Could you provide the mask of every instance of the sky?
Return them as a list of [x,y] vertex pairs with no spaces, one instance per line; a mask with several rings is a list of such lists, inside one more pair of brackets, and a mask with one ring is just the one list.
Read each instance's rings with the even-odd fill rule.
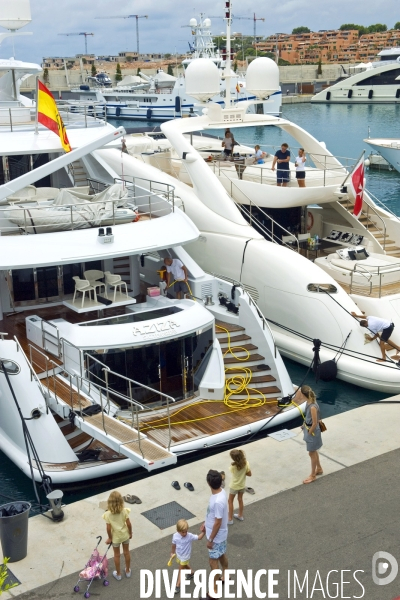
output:
[[[218,35],[224,30],[224,21],[217,16],[224,14],[225,1],[219,0],[128,0],[120,0],[115,4],[109,0],[31,0],[32,22],[21,31],[33,31],[33,36],[15,38],[15,58],[26,61],[41,63],[44,56],[73,56],[84,51],[84,36],[60,36],[59,33],[70,33],[87,32],[95,35],[88,37],[88,52],[96,54],[117,54],[122,51],[136,51],[136,19],[112,19],[108,17],[132,14],[148,15],[148,19],[139,19],[140,52],[181,53],[186,52],[192,37],[188,25],[190,19],[202,12],[211,17],[213,34]],[[282,0],[276,1],[232,0],[232,14],[250,19],[233,19],[233,30],[252,36],[254,9],[257,17],[264,17],[265,21],[257,21],[257,35],[265,36],[278,32],[291,32],[293,28],[303,25],[314,31],[337,28],[344,23],[353,23],[364,25],[383,23],[392,28],[395,22],[400,21],[400,0],[337,0],[330,2],[323,0]],[[11,40],[5,39],[0,48],[0,58],[10,58],[14,54]],[[101,20],[95,17],[107,17]]]

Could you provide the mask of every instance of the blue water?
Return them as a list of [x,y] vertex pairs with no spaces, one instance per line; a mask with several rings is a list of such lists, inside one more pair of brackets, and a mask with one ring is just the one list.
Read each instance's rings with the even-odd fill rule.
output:
[[[369,155],[370,149],[363,139],[368,137],[368,126],[372,137],[400,137],[400,106],[345,106],[300,104],[283,106],[283,116],[304,128],[320,141],[324,141],[331,152],[335,155],[357,159],[364,148]],[[370,391],[339,381],[328,383],[316,383],[311,372],[304,381],[316,390],[324,417],[347,411],[367,403],[375,402],[384,398],[384,394]],[[400,216],[400,174],[395,171],[391,172],[368,170],[367,175],[367,187],[393,211]],[[1,495],[28,500],[34,499],[31,481],[19,472],[16,467],[0,452],[0,504],[8,500]],[[256,127],[246,130],[240,129],[235,131],[235,138],[246,144],[279,145],[283,142],[296,144],[287,134],[276,128],[266,128]],[[86,488],[79,491],[65,490],[65,499],[67,503],[110,489],[110,479],[104,482],[100,482],[95,488],[92,482]],[[296,383],[302,382],[307,372],[306,368],[291,361],[285,360],[291,379]],[[138,470],[115,482],[115,486],[129,483],[150,476],[143,470]],[[112,124],[128,127],[154,127],[154,123],[121,121],[116,121]],[[180,463],[193,461],[199,458],[199,454],[180,459]],[[301,422],[298,420],[290,425],[297,426]],[[263,432],[260,437],[267,435]],[[222,451],[216,448],[215,452]]]

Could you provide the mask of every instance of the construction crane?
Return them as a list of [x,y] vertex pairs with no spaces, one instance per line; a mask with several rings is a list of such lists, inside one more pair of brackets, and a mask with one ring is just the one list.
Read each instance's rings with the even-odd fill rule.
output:
[[116,16],[100,17],[96,17],[96,19],[126,19],[135,18],[136,20],[136,31],[137,47],[137,51],[138,57],[139,59],[139,26],[138,21],[140,18],[144,18],[148,19],[148,15],[124,15],[122,16]]
[[87,45],[87,36],[94,36],[94,33],[91,33],[84,32],[80,33],[61,33],[57,35],[70,36],[81,36],[81,35],[85,36],[85,52],[86,56],[88,54]]
[[253,20],[254,22],[254,42],[255,44],[257,40],[256,33],[256,23],[258,20],[264,22],[266,18],[256,17],[256,14],[254,13],[253,17],[244,17],[233,15],[233,18],[238,19]]

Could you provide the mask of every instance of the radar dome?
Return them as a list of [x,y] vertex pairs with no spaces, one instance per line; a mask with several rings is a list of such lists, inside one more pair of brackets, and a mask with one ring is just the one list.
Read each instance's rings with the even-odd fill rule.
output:
[[194,18],[192,18],[189,23],[189,26],[193,28],[196,27],[197,27],[197,20]]
[[208,18],[206,18],[203,23],[203,26],[206,27],[211,27],[211,20]]
[[201,101],[205,102],[220,92],[220,76],[218,68],[211,59],[204,58],[200,58],[192,61],[188,66],[185,73],[186,85],[186,93],[191,96]]
[[30,0],[1,0],[0,5],[0,26],[10,30],[18,30],[31,22]]
[[264,99],[279,90],[279,69],[275,62],[269,58],[263,57],[258,57],[249,64],[246,75],[246,88],[248,92],[253,94],[260,99]]

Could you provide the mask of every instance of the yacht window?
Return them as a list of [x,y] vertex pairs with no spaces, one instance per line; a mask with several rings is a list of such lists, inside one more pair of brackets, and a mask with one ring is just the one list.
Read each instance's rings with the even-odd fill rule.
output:
[[309,284],[307,287],[308,291],[318,293],[337,293],[337,287],[331,284]]
[[154,319],[158,319],[175,314],[184,310],[175,306],[174,306],[171,307],[127,314],[83,323],[80,323],[79,326],[97,326],[114,325],[140,322]]
[[381,85],[385,85],[398,84],[399,82],[398,77],[400,77],[400,68],[391,70],[385,73],[381,73],[374,75],[368,77],[354,84],[358,86]]
[[15,375],[19,373],[20,371],[20,367],[18,364],[11,360],[7,359],[0,359],[0,372],[3,374],[5,369],[8,375]]

